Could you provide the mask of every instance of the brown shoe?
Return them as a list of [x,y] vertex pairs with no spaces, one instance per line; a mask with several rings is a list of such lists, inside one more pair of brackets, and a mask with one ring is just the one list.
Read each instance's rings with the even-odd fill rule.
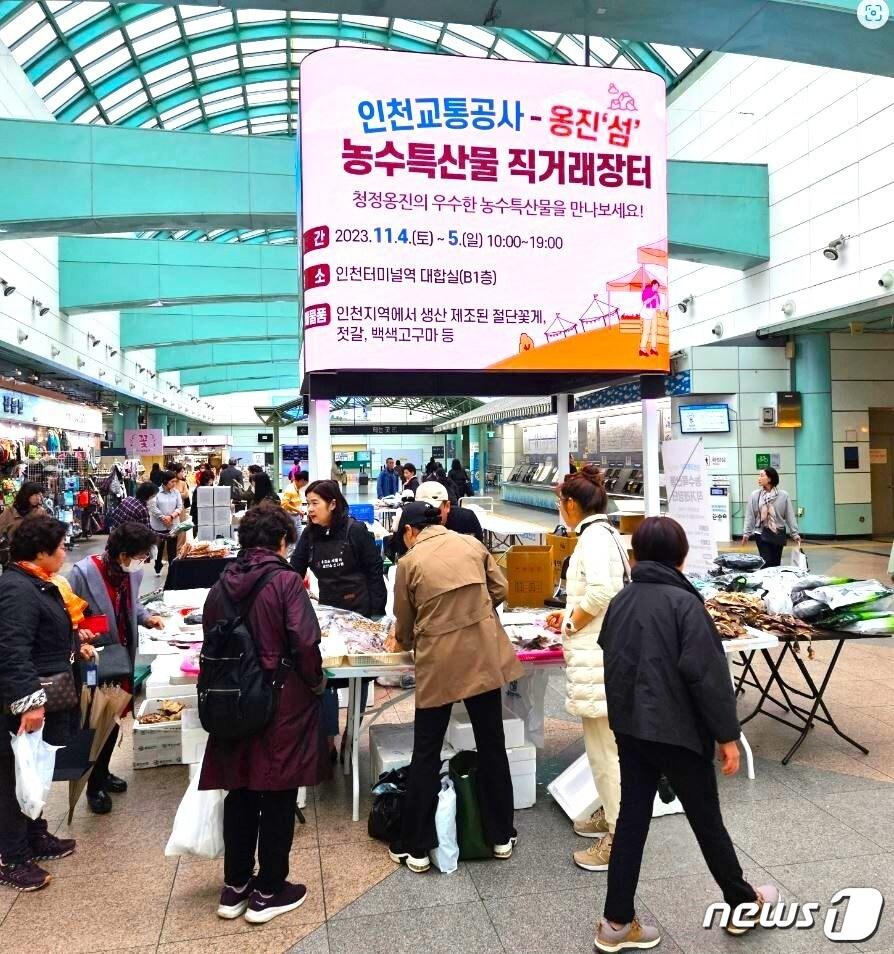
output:
[[575,821],[573,827],[575,833],[581,837],[592,838],[599,838],[603,835],[609,833],[609,828],[605,815],[604,808],[600,807],[589,816],[589,818]]
[[610,833],[603,836],[600,840],[593,843],[586,849],[573,853],[573,859],[575,864],[582,869],[590,871],[608,871],[613,835]]
[[610,954],[627,950],[642,950],[654,948],[661,942],[660,932],[652,926],[643,926],[635,916],[632,922],[623,926],[619,929],[613,928],[604,918],[600,920],[595,941],[596,950]]

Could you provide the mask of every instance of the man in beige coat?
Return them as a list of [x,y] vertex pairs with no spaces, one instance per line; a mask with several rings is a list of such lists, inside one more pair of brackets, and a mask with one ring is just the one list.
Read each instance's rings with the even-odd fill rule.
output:
[[501,687],[524,674],[495,610],[507,595],[507,581],[489,551],[473,537],[460,535],[440,525],[440,511],[420,501],[404,507],[402,520],[407,554],[399,561],[395,585],[395,642],[405,649],[416,648],[416,701],[414,747],[404,803],[401,839],[389,851],[391,859],[420,874],[429,868],[428,852],[437,846],[435,812],[441,762],[440,755],[454,701],[464,700],[473,726],[478,754],[478,788],[485,834],[498,859],[510,858],[516,837],[513,820],[513,792],[503,730]]

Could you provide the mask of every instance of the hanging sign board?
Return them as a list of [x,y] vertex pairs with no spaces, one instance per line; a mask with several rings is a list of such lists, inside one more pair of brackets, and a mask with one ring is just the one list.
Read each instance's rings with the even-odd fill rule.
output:
[[140,429],[136,430],[124,430],[124,444],[127,457],[163,456],[164,452],[164,431],[160,429]]
[[715,481],[710,489],[710,500],[713,532],[715,541],[719,543],[725,543],[730,541],[730,502],[728,481]]
[[660,76],[646,71],[586,68],[341,47],[316,51],[302,61],[300,113],[302,266],[305,372],[411,368],[417,370],[586,371],[665,372],[669,369],[667,263],[666,88]]
[[870,465],[884,465],[888,463],[888,453],[887,448],[869,448],[869,459]]
[[668,502],[668,514],[683,526],[689,542],[689,552],[684,568],[689,572],[703,574],[713,567],[718,552],[713,521],[711,490],[702,441],[698,439],[683,439],[663,443],[661,447]]

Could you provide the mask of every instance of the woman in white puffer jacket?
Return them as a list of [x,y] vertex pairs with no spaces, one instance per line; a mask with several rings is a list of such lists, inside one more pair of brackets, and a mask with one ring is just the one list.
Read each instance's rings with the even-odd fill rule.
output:
[[568,477],[557,489],[560,513],[564,524],[578,534],[577,544],[570,558],[566,579],[567,603],[564,613],[551,614],[547,622],[554,630],[563,632],[567,692],[566,711],[582,719],[586,751],[602,806],[589,818],[576,821],[573,828],[580,836],[597,839],[589,848],[573,853],[575,863],[586,870],[599,871],[608,869],[612,840],[620,805],[620,771],[616,742],[609,724],[604,680],[603,655],[598,643],[603,617],[611,600],[629,580],[630,569],[623,543],[606,517],[607,497],[601,472],[595,465],[588,465]]

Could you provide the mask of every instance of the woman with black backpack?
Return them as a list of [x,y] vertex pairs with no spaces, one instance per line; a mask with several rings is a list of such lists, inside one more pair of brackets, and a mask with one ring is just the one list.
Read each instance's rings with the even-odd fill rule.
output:
[[[320,604],[351,611],[368,618],[380,617],[385,614],[387,597],[382,560],[372,535],[365,523],[351,517],[339,484],[333,480],[317,480],[306,487],[308,521],[307,528],[300,538],[291,559],[291,564],[303,577],[309,568],[318,579]],[[324,701],[324,719],[333,760],[336,752],[335,739],[339,733],[336,689],[345,685],[347,681],[333,680]],[[360,706],[365,706],[366,686],[364,682]]]

